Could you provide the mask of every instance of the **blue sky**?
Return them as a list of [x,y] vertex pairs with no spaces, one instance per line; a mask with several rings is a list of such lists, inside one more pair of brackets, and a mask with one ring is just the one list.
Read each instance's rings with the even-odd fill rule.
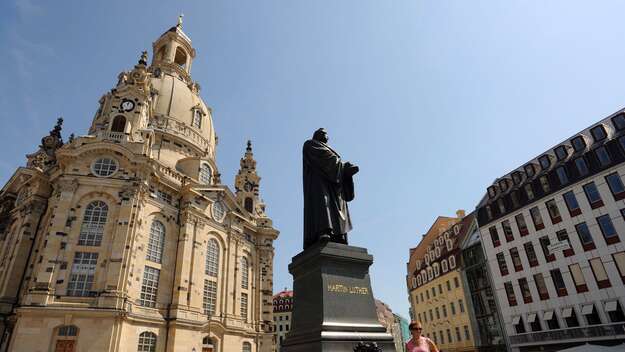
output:
[[274,290],[292,286],[287,264],[302,248],[301,145],[319,126],[328,129],[331,144],[346,159],[360,166],[361,171],[356,177],[356,198],[350,205],[355,227],[349,238],[352,245],[367,247],[376,258],[371,271],[374,294],[397,312],[407,317],[408,305],[404,276],[409,247],[414,247],[437,215],[453,215],[458,208],[472,210],[492,180],[625,105],[625,28],[622,24],[623,2],[535,1],[231,1],[107,2],[18,0],[0,3],[0,63],[4,69],[0,85],[0,181],[5,182],[53,125],[57,116],[65,117],[64,133],[85,134],[102,95],[114,86],[118,72],[132,68],[139,56],[165,30],[175,24],[178,13],[184,12],[184,28],[197,51],[191,76],[202,85],[202,98],[213,108],[214,122],[219,137],[218,160],[223,181],[231,185],[247,140],[252,138],[268,212],[281,232],[276,246]]

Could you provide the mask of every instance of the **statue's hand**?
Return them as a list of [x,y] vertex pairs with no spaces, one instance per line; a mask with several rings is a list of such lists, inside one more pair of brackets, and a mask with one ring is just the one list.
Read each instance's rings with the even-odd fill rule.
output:
[[349,175],[353,175],[357,173],[358,173],[359,169],[358,166],[356,166],[350,163],[351,162],[346,162],[344,166],[345,166],[345,170]]

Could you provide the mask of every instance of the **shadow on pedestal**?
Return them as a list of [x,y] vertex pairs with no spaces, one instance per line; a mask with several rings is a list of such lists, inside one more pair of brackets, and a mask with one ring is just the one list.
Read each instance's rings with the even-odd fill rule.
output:
[[[378,321],[370,283],[369,268],[374,258],[363,248],[329,242],[325,244],[318,243],[294,257],[288,269],[294,278],[294,299],[291,330],[281,346],[281,352],[316,352],[321,351],[352,352],[359,342],[369,343],[374,342],[383,352],[390,352],[395,350],[393,338]],[[372,349],[360,348],[368,351]]]

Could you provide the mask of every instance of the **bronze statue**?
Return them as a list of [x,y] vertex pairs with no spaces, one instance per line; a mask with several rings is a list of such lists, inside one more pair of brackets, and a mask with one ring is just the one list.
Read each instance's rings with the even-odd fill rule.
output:
[[326,130],[320,127],[314,134],[312,139],[306,141],[303,146],[303,179],[304,201],[304,250],[319,241],[329,241],[347,244],[347,234],[352,228],[347,202],[354,200],[354,185],[352,176],[359,171],[358,167],[348,162],[343,163],[339,155],[327,144],[328,139]]

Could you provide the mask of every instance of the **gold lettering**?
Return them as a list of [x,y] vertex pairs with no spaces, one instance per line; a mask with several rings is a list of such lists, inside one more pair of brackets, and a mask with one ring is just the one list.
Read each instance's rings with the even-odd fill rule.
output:
[[327,288],[328,292],[342,293],[360,295],[367,295],[369,292],[367,287],[352,286],[348,286],[340,284],[328,284]]

